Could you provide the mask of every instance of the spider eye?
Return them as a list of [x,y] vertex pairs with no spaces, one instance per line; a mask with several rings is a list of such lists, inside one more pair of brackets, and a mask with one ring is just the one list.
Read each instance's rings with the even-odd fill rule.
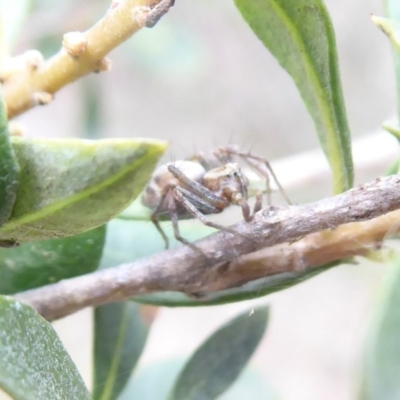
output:
[[233,174],[234,177],[237,177],[238,175],[237,171],[236,173],[235,171]]

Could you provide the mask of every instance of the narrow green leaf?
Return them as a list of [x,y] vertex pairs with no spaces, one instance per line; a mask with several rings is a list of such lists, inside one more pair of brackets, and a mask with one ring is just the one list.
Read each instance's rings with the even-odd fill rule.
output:
[[[134,399],[147,400],[155,400],[166,399],[175,380],[185,364],[185,359],[181,358],[174,358],[158,361],[153,364],[147,365],[140,369],[132,376],[130,381],[118,399],[119,400],[130,400]],[[276,400],[279,398],[274,390],[266,381],[265,377],[256,370],[250,367],[245,369],[232,386],[217,399],[222,400],[243,400],[247,399],[256,400]],[[153,384],[157,381],[157,385]]]
[[235,0],[236,5],[251,28],[258,37],[277,59],[284,69],[292,76],[309,111],[314,121],[320,142],[325,152],[333,172],[334,190],[336,194],[352,187],[353,183],[353,165],[351,151],[351,141],[341,86],[338,65],[334,32],[327,10],[321,0]]
[[106,232],[106,226],[104,225],[90,231],[71,237],[31,243],[27,243],[12,249],[0,249],[0,293],[5,294],[10,294],[53,283],[58,281],[91,272],[97,269],[100,261],[105,240]]
[[81,400],[87,400],[91,398],[75,366],[51,325],[46,321],[32,308],[10,298],[0,296],[0,387],[15,400],[64,400],[68,399]]
[[265,374],[260,373],[258,370],[254,370],[250,367],[245,369],[241,375],[227,391],[223,395],[218,398],[218,400],[241,400],[245,399],[258,400],[277,400],[281,398],[278,394],[265,378]]
[[9,219],[16,197],[19,181],[19,168],[17,160],[9,138],[7,114],[4,103],[2,98],[0,98],[0,227]]
[[400,142],[400,131],[398,127],[394,127],[390,122],[384,122],[382,125],[383,129],[384,129],[391,134]]
[[[118,399],[119,400],[130,400],[134,399],[147,400],[165,400],[171,390],[173,384],[186,362],[186,358],[178,358],[159,360],[152,364],[141,367],[132,375],[130,380]],[[158,382],[155,386],[154,382]]]
[[262,338],[266,329],[269,314],[268,307],[255,309],[253,313],[248,311],[241,314],[214,333],[193,355],[180,374],[169,397],[169,400],[196,400],[205,399],[210,400],[215,399],[220,395],[235,381],[254,352]]
[[125,209],[142,190],[149,179],[156,164],[166,147],[164,142],[147,139],[107,139],[95,141],[74,139],[51,139],[13,138],[13,144],[21,170],[20,186],[11,216],[7,223],[0,228],[0,239],[7,240],[14,239],[20,242],[38,241],[74,235],[102,225]]
[[367,343],[366,349],[362,390],[363,394],[361,398],[365,400],[398,400],[400,396],[400,313],[400,257],[397,261],[390,266],[381,288],[379,301],[378,301]]
[[93,385],[94,389],[93,400],[106,400],[117,399],[127,383],[134,368],[141,354],[147,339],[149,328],[143,321],[139,305],[127,302],[120,302],[99,307],[95,309],[94,342],[94,381]]
[[394,161],[385,172],[386,177],[387,176],[391,175],[395,175],[399,173],[400,163],[400,159],[398,159]]
[[400,31],[399,27],[400,19],[400,2],[397,0],[384,0],[385,9],[385,13],[388,18],[393,21],[398,23],[390,29],[394,29],[393,35],[391,40],[393,47],[393,55],[395,67],[396,78],[397,90],[398,102],[397,106],[398,112],[398,118],[400,121],[400,48],[399,44],[400,40]]

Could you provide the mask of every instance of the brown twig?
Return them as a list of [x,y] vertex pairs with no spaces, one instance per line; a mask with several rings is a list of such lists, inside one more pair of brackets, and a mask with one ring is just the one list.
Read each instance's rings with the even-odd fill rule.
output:
[[58,53],[44,62],[37,54],[27,53],[25,57],[20,57],[10,60],[0,73],[0,77],[3,81],[3,90],[8,112],[8,117],[12,118],[37,105],[47,104],[56,92],[66,85],[89,73],[107,70],[110,66],[110,61],[105,58],[108,53],[130,37],[141,28],[154,26],[173,4],[175,0],[113,0],[105,16],[91,28],[84,32],[71,32],[64,35],[63,46]]
[[375,250],[380,249],[384,240],[400,232],[400,211],[394,211],[380,217],[367,221],[344,224],[336,228],[310,234],[295,243],[285,243],[267,248],[242,256],[238,260],[230,262],[223,275],[220,271],[215,278],[202,282],[205,290],[203,293],[211,293],[233,287],[237,287],[257,279],[282,273],[306,271],[335,261],[348,259],[355,256],[366,256]]
[[[257,213],[251,223],[241,222],[233,228],[242,234],[233,236],[222,231],[195,243],[204,254],[186,247],[170,250],[136,262],[96,272],[18,294],[17,298],[34,306],[45,318],[52,320],[72,313],[88,306],[95,306],[129,298],[133,296],[162,291],[179,291],[189,293],[205,293],[235,287],[258,278],[283,272],[312,268],[331,261],[359,254],[364,254],[371,247],[379,247],[386,235],[397,232],[399,227],[400,209],[400,175],[380,178],[351,190],[343,194],[305,205],[267,208]],[[290,245],[277,245],[295,240],[300,237],[304,238]]]

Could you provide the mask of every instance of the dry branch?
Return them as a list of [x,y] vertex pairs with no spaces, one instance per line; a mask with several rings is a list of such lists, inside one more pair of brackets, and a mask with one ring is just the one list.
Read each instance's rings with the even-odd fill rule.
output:
[[[249,281],[283,272],[312,268],[331,261],[365,253],[370,248],[379,247],[387,235],[395,234],[400,228],[400,203],[400,176],[380,178],[339,195],[306,205],[281,207],[270,207],[258,212],[250,223],[242,222],[233,227],[241,234],[233,236],[224,232],[219,232],[196,243],[202,254],[187,247],[181,247],[132,263],[70,279],[51,285],[17,294],[17,298],[34,306],[45,318],[52,320],[72,313],[88,306],[94,306],[130,298],[132,296],[164,291],[179,291],[187,293],[205,293],[239,286]],[[295,241],[299,236],[303,239],[289,245],[284,243]]]
[[168,10],[173,4],[173,0],[113,0],[105,16],[91,28],[84,32],[71,32],[64,35],[63,46],[58,53],[46,61],[41,60],[37,53],[28,52],[25,57],[19,57],[9,60],[0,72],[0,77],[3,82],[3,90],[8,112],[8,117],[12,118],[37,105],[46,104],[52,100],[54,94],[66,85],[89,73],[98,72],[109,69],[110,61],[105,57],[108,53],[130,37],[142,27],[152,27]]

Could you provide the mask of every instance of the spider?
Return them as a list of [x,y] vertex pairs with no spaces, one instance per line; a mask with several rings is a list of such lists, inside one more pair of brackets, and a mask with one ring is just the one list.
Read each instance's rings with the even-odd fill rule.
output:
[[241,207],[244,220],[249,222],[255,213],[262,209],[262,194],[259,190],[256,195],[256,200],[252,213],[247,201],[249,180],[242,172],[238,163],[233,162],[235,157],[242,159],[256,172],[266,179],[268,201],[270,205],[270,174],[289,205],[291,203],[267,160],[247,153],[240,152],[237,146],[231,145],[218,148],[208,157],[201,153],[196,154],[187,160],[161,165],[155,172],[142,195],[142,203],[153,210],[151,220],[161,235],[165,243],[165,247],[169,248],[169,241],[167,236],[159,223],[159,219],[162,214],[168,213],[172,223],[175,238],[182,243],[197,250],[197,247],[181,236],[178,222],[180,218],[194,217],[200,220],[204,225],[233,234],[238,234],[234,230],[211,221],[207,219],[204,215],[220,213],[232,204]]

